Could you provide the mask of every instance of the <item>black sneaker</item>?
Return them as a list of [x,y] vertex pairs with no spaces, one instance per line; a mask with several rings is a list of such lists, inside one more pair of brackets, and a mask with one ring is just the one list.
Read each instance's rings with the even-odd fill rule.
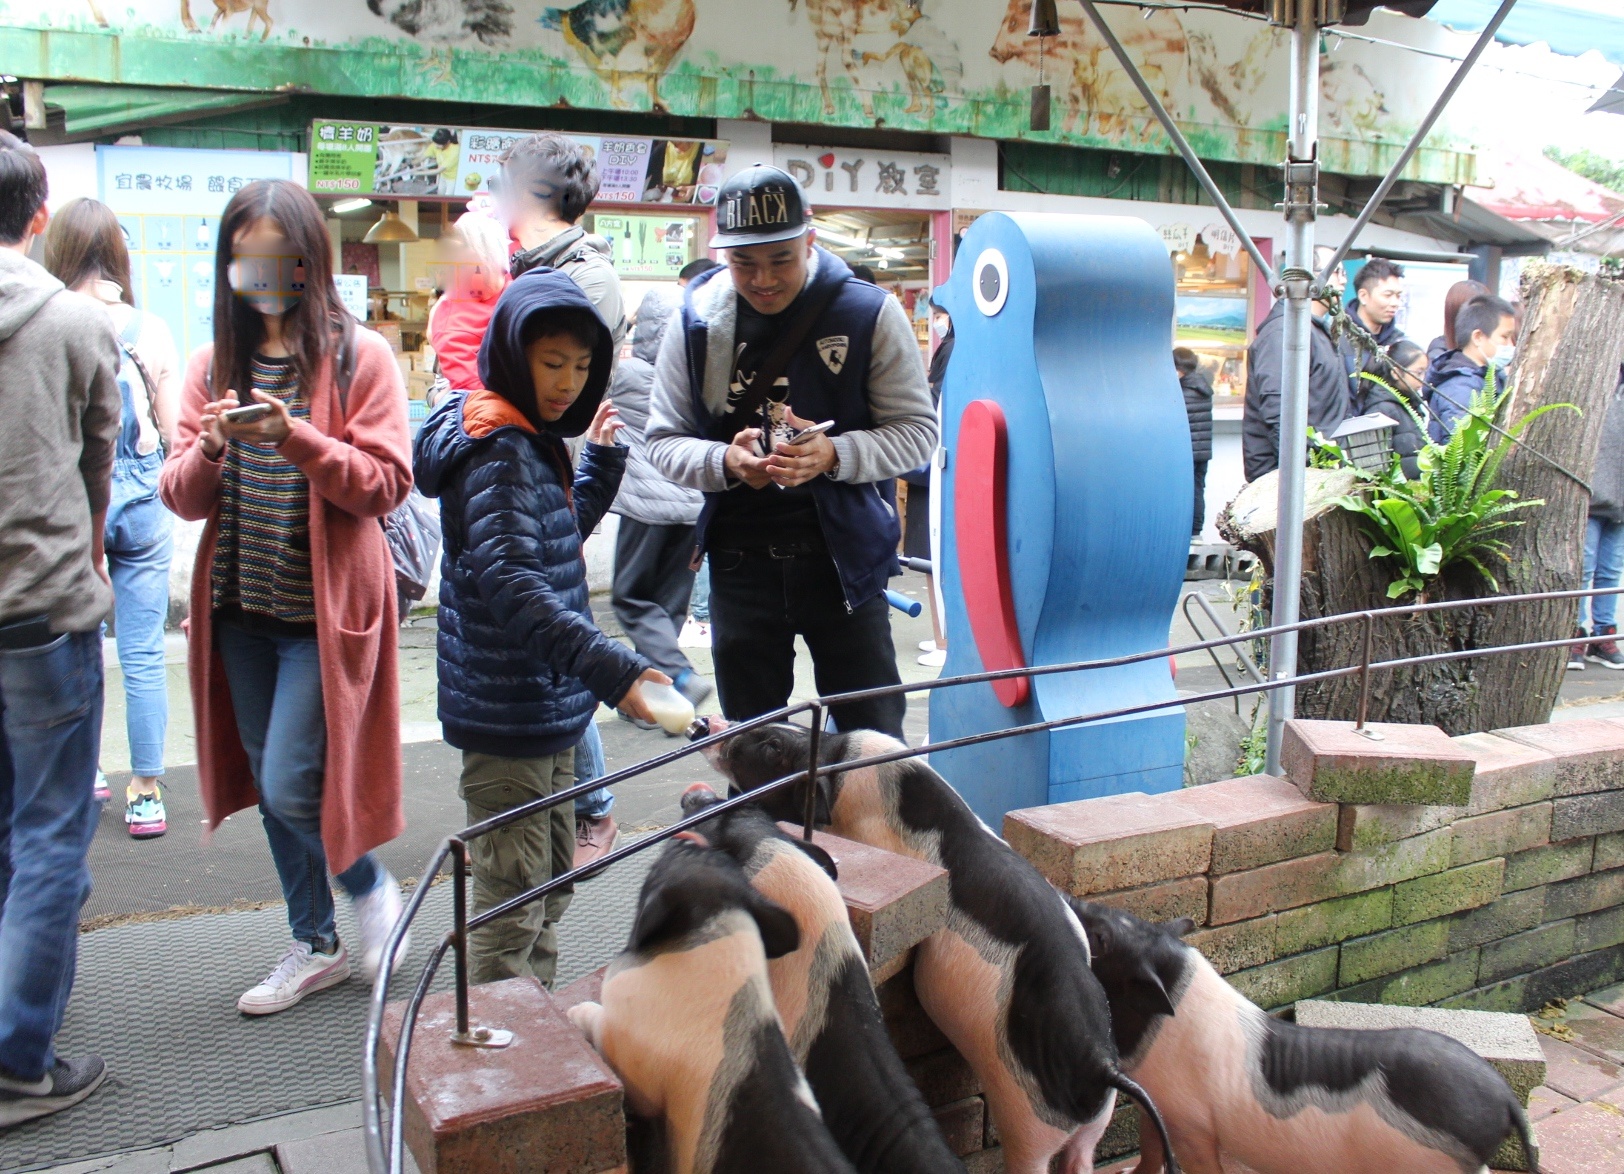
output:
[[102,1083],[106,1075],[105,1062],[98,1056],[89,1055],[71,1060],[57,1059],[55,1066],[37,1081],[20,1081],[0,1071],[0,1129],[66,1109],[89,1097]]
[[1583,671],[1585,667],[1585,660],[1588,634],[1584,628],[1575,628],[1575,637],[1581,641],[1570,646],[1568,661],[1566,667],[1568,671]]
[[1617,630],[1616,625],[1607,625],[1598,628],[1594,635],[1607,637],[1607,639],[1591,642],[1588,646],[1585,659],[1608,669],[1624,670],[1624,654],[1620,650],[1616,641]]

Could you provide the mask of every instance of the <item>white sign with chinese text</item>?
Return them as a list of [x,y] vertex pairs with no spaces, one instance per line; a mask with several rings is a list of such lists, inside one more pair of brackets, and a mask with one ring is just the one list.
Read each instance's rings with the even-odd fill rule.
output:
[[778,144],[774,148],[774,164],[796,178],[814,207],[867,207],[930,210],[951,208],[951,156],[939,154]]

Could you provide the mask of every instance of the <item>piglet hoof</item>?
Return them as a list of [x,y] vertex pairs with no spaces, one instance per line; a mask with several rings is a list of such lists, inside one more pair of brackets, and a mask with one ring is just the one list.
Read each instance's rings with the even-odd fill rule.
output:
[[706,782],[696,782],[691,784],[683,791],[680,802],[681,811],[685,817],[693,815],[700,811],[721,801],[721,796]]
[[603,1007],[595,1002],[582,1002],[567,1009],[566,1015],[575,1026],[583,1033],[594,1048],[601,1051],[601,1030]]

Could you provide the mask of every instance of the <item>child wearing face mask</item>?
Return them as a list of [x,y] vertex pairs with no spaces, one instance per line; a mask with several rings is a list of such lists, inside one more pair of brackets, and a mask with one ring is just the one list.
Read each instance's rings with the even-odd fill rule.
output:
[[[192,578],[188,661],[203,802],[211,829],[233,812],[257,804],[284,893],[293,941],[264,981],[244,993],[237,1006],[244,1015],[274,1014],[350,977],[353,961],[367,980],[375,979],[402,905],[399,886],[371,852],[403,830],[394,574],[380,519],[404,500],[410,487],[408,429],[401,375],[387,342],[352,319],[335,294],[326,226],[315,200],[297,184],[277,180],[252,182],[233,196],[221,219],[215,270],[214,340],[188,363],[174,448],[159,482],[164,503],[178,516],[206,522]],[[357,957],[336,934],[329,867],[353,902],[360,938]]]
[[1457,314],[1454,325],[1458,349],[1446,351],[1431,362],[1425,376],[1428,406],[1431,414],[1428,430],[1431,438],[1438,443],[1446,443],[1457,422],[1469,410],[1472,397],[1484,388],[1491,365],[1496,370],[1496,387],[1505,387],[1505,373],[1513,360],[1515,351],[1515,309],[1499,297],[1483,296],[1468,302]]

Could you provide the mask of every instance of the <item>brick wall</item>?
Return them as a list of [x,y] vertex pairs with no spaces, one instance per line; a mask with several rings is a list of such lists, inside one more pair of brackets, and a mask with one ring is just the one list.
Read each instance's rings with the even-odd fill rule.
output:
[[[1062,890],[1158,920],[1188,915],[1199,927],[1187,937],[1236,988],[1268,1010],[1310,997],[1516,1011],[1624,979],[1624,721],[1583,720],[1447,739],[1426,727],[1381,727],[1390,740],[1369,745],[1379,768],[1359,776],[1361,748],[1342,742],[1333,753],[1310,744],[1320,732],[1351,733],[1343,723],[1292,723],[1289,779],[1256,775],[1154,796],[1132,794],[1012,812],[1006,818],[1005,837]],[[1325,791],[1381,799],[1383,790],[1405,797],[1443,793],[1465,802],[1438,804],[1320,801]],[[1406,737],[1419,729],[1448,745],[1408,752]]]

